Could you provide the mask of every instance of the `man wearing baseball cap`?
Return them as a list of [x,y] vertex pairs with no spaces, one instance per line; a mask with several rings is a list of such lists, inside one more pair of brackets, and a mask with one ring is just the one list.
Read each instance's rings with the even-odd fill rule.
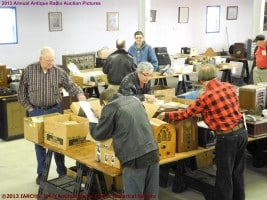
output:
[[[257,35],[255,39],[253,40],[255,41],[257,46],[255,50],[255,59],[256,65],[253,70],[253,76],[254,84],[258,84],[260,82],[267,82],[267,44],[265,41],[265,36],[263,35]],[[253,166],[257,168],[263,167],[263,166],[267,165],[267,157],[264,151],[267,149],[267,140],[265,137],[264,139],[255,141],[250,142],[252,143],[247,144],[247,149],[249,153],[253,156]]]
[[254,67],[253,71],[253,76],[254,84],[256,84],[260,82],[267,82],[267,44],[265,41],[265,36],[263,35],[257,35],[255,39],[254,40],[255,43],[256,41],[257,49],[255,53],[256,63],[255,69]]

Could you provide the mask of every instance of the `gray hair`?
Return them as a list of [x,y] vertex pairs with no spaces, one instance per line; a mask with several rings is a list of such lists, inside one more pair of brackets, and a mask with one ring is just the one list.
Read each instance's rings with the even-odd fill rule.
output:
[[43,47],[40,51],[40,58],[46,57],[47,55],[51,55],[55,56],[55,52],[52,48],[48,47]]
[[144,62],[140,62],[137,66],[136,72],[139,73],[143,72],[144,71],[152,70],[153,72],[154,68],[153,65],[150,63],[146,61],[142,61]]
[[217,70],[214,65],[210,64],[205,64],[201,66],[199,71],[198,74],[198,81],[208,81],[213,79],[217,77]]

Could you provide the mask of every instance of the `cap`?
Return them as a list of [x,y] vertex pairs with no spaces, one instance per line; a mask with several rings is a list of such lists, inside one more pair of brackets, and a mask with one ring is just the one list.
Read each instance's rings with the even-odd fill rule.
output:
[[254,38],[254,42],[260,41],[261,40],[265,40],[265,36],[263,35],[257,35],[255,39]]

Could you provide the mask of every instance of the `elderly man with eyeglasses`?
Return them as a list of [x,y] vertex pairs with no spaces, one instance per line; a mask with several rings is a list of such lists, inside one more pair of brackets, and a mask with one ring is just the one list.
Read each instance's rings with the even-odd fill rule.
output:
[[151,86],[151,81],[150,81],[153,75],[153,66],[151,63],[147,62],[140,62],[137,66],[137,67],[136,71],[131,73],[124,77],[120,85],[118,92],[124,95],[131,96],[135,96],[141,100],[141,101],[145,101],[152,102],[156,101],[156,100],[155,96],[151,93],[153,93]]

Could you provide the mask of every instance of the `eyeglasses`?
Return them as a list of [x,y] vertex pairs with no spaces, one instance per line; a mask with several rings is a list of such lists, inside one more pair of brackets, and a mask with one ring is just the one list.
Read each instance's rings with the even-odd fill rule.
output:
[[140,36],[135,36],[135,39],[142,39],[144,37]]
[[153,73],[151,74],[146,74],[142,72],[141,73],[142,75],[146,77],[153,77]]
[[47,63],[54,63],[55,61],[55,59],[45,59],[43,60]]

